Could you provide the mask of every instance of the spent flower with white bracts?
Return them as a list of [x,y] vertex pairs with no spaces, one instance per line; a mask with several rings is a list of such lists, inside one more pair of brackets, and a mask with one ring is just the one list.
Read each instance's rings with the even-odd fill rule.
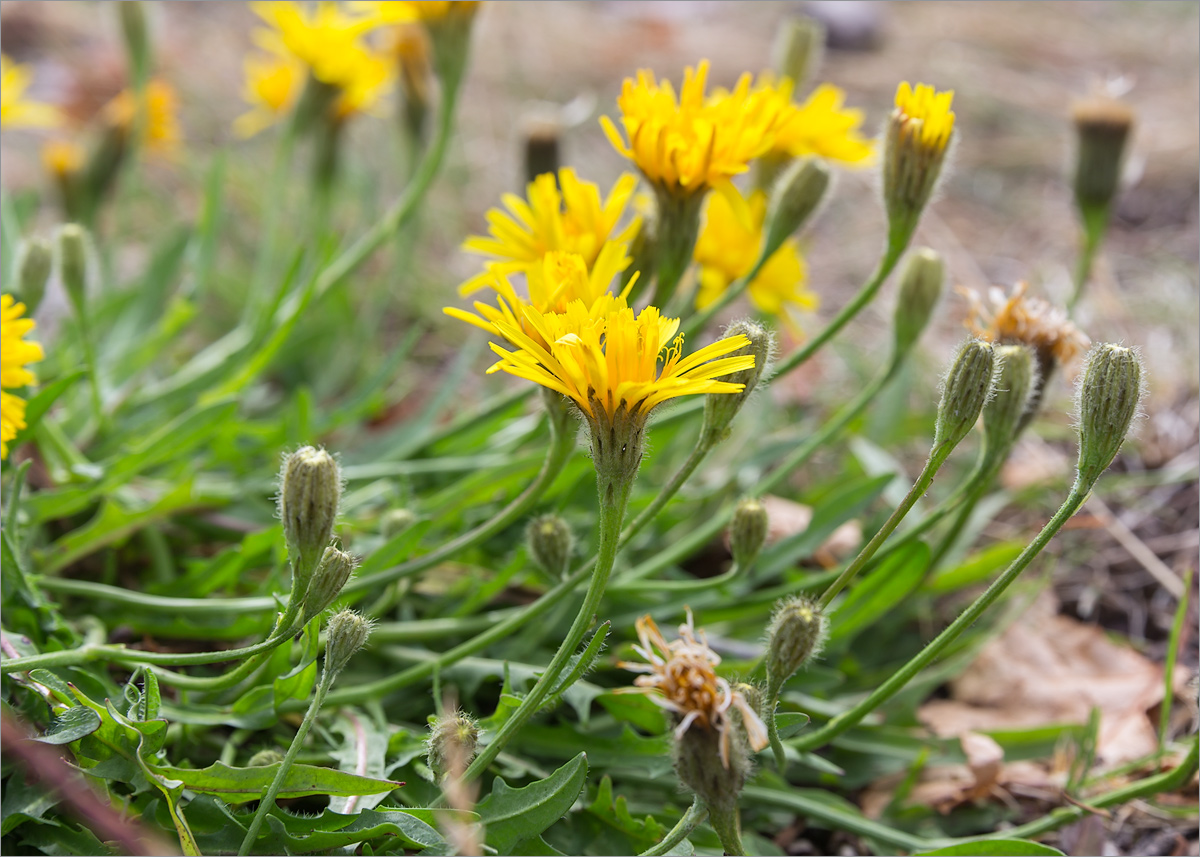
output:
[[969,302],[969,314],[964,325],[976,336],[986,341],[1007,345],[1022,344],[1034,349],[1044,379],[1058,365],[1069,365],[1090,346],[1090,339],[1070,321],[1065,311],[1039,298],[1027,296],[1028,284],[1019,281],[1007,295],[1000,287],[989,287],[985,300],[972,290],[960,287],[956,290]]
[[644,674],[635,679],[635,688],[625,691],[646,693],[652,701],[671,712],[676,721],[675,736],[678,740],[690,729],[701,729],[716,733],[719,738],[719,756],[724,767],[729,768],[732,745],[735,740],[733,711],[739,712],[750,747],[757,752],[768,745],[766,725],[742,693],[733,689],[727,680],[716,675],[715,669],[722,660],[709,646],[702,630],[697,632],[692,614],[689,609],[686,622],[679,626],[679,639],[668,643],[649,614],[635,622],[640,643],[633,648],[647,663],[620,662],[619,667]]

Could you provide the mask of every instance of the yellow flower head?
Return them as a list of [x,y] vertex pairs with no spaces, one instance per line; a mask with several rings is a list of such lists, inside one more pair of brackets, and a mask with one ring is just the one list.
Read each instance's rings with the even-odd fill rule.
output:
[[505,194],[503,200],[509,212],[494,208],[487,213],[490,236],[472,236],[462,245],[466,250],[499,260],[488,264],[487,270],[459,286],[461,294],[469,294],[492,281],[496,276],[521,272],[529,276],[540,270],[546,254],[556,251],[580,255],[589,271],[611,243],[623,245],[633,239],[641,225],[638,217],[618,232],[617,225],[636,186],[635,176],[623,174],[603,201],[597,184],[580,180],[570,167],[559,170],[560,193],[554,175],[547,173],[539,176],[527,186],[527,201],[513,194]]
[[84,158],[84,151],[77,143],[62,139],[52,139],[44,144],[41,149],[41,157],[43,165],[51,175],[61,177],[75,173],[81,168]]
[[919,145],[930,150],[944,151],[948,145],[954,129],[955,115],[951,108],[954,91],[950,90],[938,93],[933,86],[918,83],[914,89],[908,82],[900,82],[896,95],[892,122],[901,124],[905,134],[915,138]]
[[242,97],[251,105],[251,110],[235,120],[234,130],[240,137],[249,137],[280,120],[289,114],[299,99],[304,86],[306,71],[304,64],[294,56],[283,49],[281,43],[276,43],[275,47],[262,54],[246,56],[243,63],[245,78]]
[[644,674],[635,679],[636,687],[628,692],[640,692],[671,713],[676,723],[675,733],[677,740],[692,727],[719,733],[720,756],[725,769],[729,768],[731,743],[735,726],[732,717],[735,710],[740,714],[749,744],[754,751],[764,749],[769,742],[765,724],[741,692],[732,688],[727,680],[716,675],[715,668],[722,660],[708,645],[703,630],[697,633],[690,610],[686,622],[679,627],[679,639],[668,643],[651,617],[647,615],[637,620],[636,626],[640,644],[633,648],[647,663],[622,662],[617,665],[628,670]]
[[[145,91],[145,116],[143,130],[143,141],[150,150],[162,154],[171,154],[178,151],[182,137],[178,119],[178,100],[174,89],[162,79],[153,79],[147,83]],[[137,96],[132,90],[123,90],[105,107],[105,117],[110,124],[125,133],[132,130],[138,113]]]
[[24,317],[25,305],[14,301],[12,295],[0,295],[0,458],[7,458],[8,442],[15,438],[19,430],[25,428],[25,400],[6,391],[24,387],[36,382],[36,377],[26,366],[43,358],[43,351],[38,343],[25,340],[25,336],[35,328],[35,321]]
[[1070,321],[1065,311],[1039,298],[1026,297],[1027,283],[1019,282],[1007,296],[998,286],[988,290],[988,306],[974,291],[960,287],[956,290],[968,300],[970,313],[964,325],[976,336],[984,341],[1007,345],[1022,344],[1032,349],[1038,358],[1043,374],[1054,365],[1068,365],[1091,346],[1091,340]]
[[[701,310],[719,299],[732,282],[750,272],[762,248],[768,197],[763,191],[754,191],[745,204],[750,220],[740,218],[725,196],[715,195],[708,198],[705,223],[695,247],[694,258],[701,267],[696,304]],[[811,312],[818,306],[818,297],[807,288],[807,267],[794,238],[789,238],[767,261],[747,287],[749,299],[761,312],[779,317],[796,336],[800,331],[787,311],[793,308]]]
[[751,75],[743,75],[732,92],[720,91],[705,95],[708,61],[701,61],[695,69],[688,67],[678,99],[669,81],[657,82],[652,71],[640,70],[636,81],[626,79],[618,100],[628,144],[608,116],[601,117],[602,128],[617,151],[634,162],[652,184],[673,196],[686,197],[712,189],[728,193],[731,177],[747,170],[748,162],[769,150],[783,115],[783,107],[768,89],[752,87]]
[[61,123],[61,113],[51,105],[24,99],[24,95],[31,81],[31,73],[26,66],[13,62],[7,57],[0,54],[0,127],[52,127]]
[[713,379],[754,366],[754,355],[724,356],[750,343],[744,335],[725,338],[682,358],[683,335],[677,335],[679,319],[664,318],[656,307],[647,307],[637,316],[619,296],[608,301],[604,313],[595,312],[579,300],[569,304],[564,313],[540,312],[528,305],[522,308],[525,321],[537,332],[537,339],[527,334],[522,327],[503,320],[493,327],[516,348],[510,351],[492,342],[491,347],[502,358],[487,371],[504,371],[556,391],[574,401],[589,420],[611,426],[619,413],[643,422],[653,408],[669,399],[695,394],[739,392],[744,385],[718,381]]
[[859,110],[842,108],[846,94],[838,87],[828,84],[819,85],[802,105],[792,104],[794,82],[785,76],[775,85],[766,85],[784,105],[782,119],[775,138],[773,150],[791,157],[814,155],[849,166],[866,166],[874,157],[874,142],[861,136],[863,113]]
[[458,15],[475,15],[480,4],[479,0],[355,0],[350,4],[351,8],[374,17],[377,24],[381,25],[420,22],[436,22],[448,17]]

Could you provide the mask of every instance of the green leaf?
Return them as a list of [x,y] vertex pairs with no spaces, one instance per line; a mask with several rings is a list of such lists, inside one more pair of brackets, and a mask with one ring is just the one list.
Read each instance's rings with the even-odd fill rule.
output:
[[36,738],[39,742],[55,745],[67,744],[89,735],[100,728],[102,721],[101,716],[93,710],[84,706],[76,706],[67,709],[54,718],[44,734]]
[[1000,839],[980,838],[957,843],[948,847],[925,851],[916,852],[913,857],[1064,857],[1063,851],[1029,840],[1019,839]]
[[501,854],[509,854],[517,843],[524,839],[539,835],[560,819],[576,801],[584,785],[588,769],[586,753],[581,753],[545,779],[536,781],[522,788],[512,789],[502,778],[496,777],[491,793],[478,804],[477,810],[486,826],[486,842]]
[[941,570],[928,581],[923,588],[932,594],[942,594],[955,591],[981,582],[1007,566],[1026,547],[1024,542],[1009,541],[992,545],[972,555],[959,565]]
[[[658,843],[664,835],[664,828],[649,814],[643,819],[636,819],[631,815],[625,796],[614,797],[611,777],[605,776],[601,781],[595,799],[587,808],[588,813],[608,827],[613,829],[623,835],[623,853],[639,853],[648,849]],[[593,832],[592,836],[593,842],[597,837]]]
[[27,401],[25,413],[25,427],[19,431],[13,440],[9,441],[10,451],[29,438],[35,430],[42,417],[53,405],[77,380],[86,375],[86,370],[78,369],[44,386],[32,397]]
[[[330,755],[338,762],[340,770],[356,774],[382,778],[387,775],[387,753],[389,745],[390,731],[398,731],[398,727],[389,727],[386,723],[381,725],[357,709],[349,708],[343,710],[335,728],[343,737],[344,742],[341,748],[331,751]],[[335,812],[348,814],[374,808],[386,798],[385,794],[370,796],[331,797],[329,808]]]
[[780,738],[784,739],[792,737],[804,729],[810,721],[809,715],[801,712],[792,712],[786,711],[776,713],[775,717],[777,730]]
[[893,610],[919,586],[924,576],[931,552],[926,543],[915,541],[900,547],[878,567],[857,583],[832,616],[830,636],[832,645],[844,645],[887,613]]
[[[152,766],[152,770],[158,775],[178,781],[186,788],[199,793],[217,796],[231,803],[239,803],[259,799],[272,781],[281,763],[245,768],[236,768],[218,762],[204,769],[187,769],[168,766]],[[284,799],[316,795],[343,796],[388,793],[404,783],[352,774],[334,769],[295,763],[289,770],[278,797]]]

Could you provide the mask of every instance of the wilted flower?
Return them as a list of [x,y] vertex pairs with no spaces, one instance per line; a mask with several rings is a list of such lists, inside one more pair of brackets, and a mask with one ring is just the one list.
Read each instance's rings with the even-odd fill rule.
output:
[[640,644],[633,649],[648,663],[622,662],[619,667],[644,674],[635,679],[635,692],[645,692],[651,700],[671,712],[676,722],[675,733],[678,739],[691,728],[715,731],[719,736],[720,759],[728,769],[735,725],[732,714],[735,710],[739,713],[751,748],[756,752],[769,744],[765,724],[740,691],[734,690],[726,679],[716,676],[715,669],[721,658],[709,648],[702,630],[697,637],[692,614],[689,610],[686,623],[679,626],[679,639],[668,643],[650,616],[643,616],[635,622]]
[[38,343],[26,340],[25,336],[37,326],[33,319],[24,318],[25,305],[14,301],[13,296],[5,294],[0,297],[0,408],[0,458],[7,458],[8,443],[16,437],[18,431],[25,428],[25,401],[7,390],[21,388],[36,382],[36,377],[26,366],[43,358],[43,351]]
[[965,322],[966,327],[979,338],[999,344],[1024,344],[1034,350],[1044,374],[1046,366],[1069,364],[1090,346],[1090,339],[1069,320],[1065,311],[1041,299],[1026,296],[1028,284],[1020,281],[1007,296],[998,286],[988,289],[986,303],[973,291],[961,287],[956,290],[969,301],[969,315]]

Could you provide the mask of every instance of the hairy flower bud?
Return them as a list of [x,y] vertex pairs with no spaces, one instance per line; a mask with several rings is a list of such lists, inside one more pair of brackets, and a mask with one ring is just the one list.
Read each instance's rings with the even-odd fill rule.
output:
[[911,254],[901,276],[898,297],[894,317],[894,349],[896,355],[904,354],[916,344],[928,323],[940,297],[944,280],[944,265],[941,255],[923,246]]
[[738,393],[707,394],[705,401],[704,421],[701,435],[700,444],[712,445],[725,439],[728,434],[730,424],[766,373],[774,356],[775,342],[773,334],[760,323],[748,319],[733,322],[722,334],[723,339],[743,334],[750,340],[750,344],[730,353],[730,357],[752,354],[755,358],[753,367],[726,375],[722,380],[743,385],[743,389]]
[[333,547],[327,547],[320,560],[308,588],[304,603],[302,624],[305,624],[333,604],[350,578],[356,566],[354,556]]
[[1077,484],[1088,490],[1109,466],[1122,446],[1139,406],[1143,390],[1143,369],[1139,357],[1132,349],[1102,342],[1088,353],[1077,389],[1077,416],[1079,436],[1079,454],[1077,466]]
[[430,724],[430,734],[427,740],[427,763],[434,776],[436,784],[449,774],[464,771],[476,755],[478,745],[479,729],[475,720],[465,713],[455,711],[443,714]]
[[778,73],[794,80],[796,90],[801,90],[820,65],[826,38],[825,26],[820,22],[807,16],[798,16],[788,20],[778,32],[773,46],[772,64]]
[[741,500],[735,510],[730,527],[730,548],[737,567],[743,572],[749,569],[757,558],[766,540],[769,528],[769,518],[767,510],[761,502],[751,497]]
[[339,508],[341,491],[340,471],[334,459],[326,450],[305,446],[288,456],[283,465],[279,498],[279,511],[293,574],[293,598],[303,598],[317,564],[331,539]]
[[325,628],[327,637],[325,659],[325,669],[336,675],[345,667],[353,656],[366,644],[372,629],[372,622],[353,610],[344,609],[330,616]]
[[935,448],[943,445],[956,446],[973,428],[985,403],[993,393],[999,364],[992,344],[978,340],[968,340],[961,347],[946,378],[937,414],[934,441]]
[[274,749],[266,749],[257,752],[248,760],[247,767],[253,767],[268,766],[282,761],[285,755]]
[[1007,450],[1015,440],[1030,402],[1030,397],[1037,383],[1037,371],[1035,358],[1031,349],[1023,345],[1002,345],[994,347],[1000,364],[993,397],[985,405],[983,411],[983,423],[985,435],[985,448],[998,456],[1002,450]]
[[828,620],[817,603],[801,596],[780,601],[777,605],[767,632],[767,651],[766,664],[769,698],[776,698],[784,683],[811,659],[818,655],[824,644]]
[[144,80],[149,71],[151,58],[148,30],[143,3],[138,0],[126,0],[117,4],[119,12],[120,22],[135,81]]
[[766,238],[759,258],[768,259],[782,246],[785,241],[806,223],[820,205],[830,185],[832,174],[825,162],[818,158],[803,158],[790,165],[775,182],[771,192],[766,215]]
[[752,764],[746,743],[739,728],[729,744],[728,765],[722,765],[720,733],[714,729],[702,728],[690,728],[680,734],[677,730],[674,748],[675,770],[681,783],[702,799],[709,810],[714,825],[736,823],[737,801],[751,771]]
[[1133,111],[1126,103],[1105,96],[1085,99],[1073,106],[1072,114],[1077,134],[1078,145],[1074,189],[1078,205],[1085,211],[1090,208],[1107,208],[1116,194],[1119,183],[1123,157],[1134,120]]
[[380,531],[384,538],[391,538],[410,528],[418,519],[416,514],[410,510],[405,508],[389,509],[380,519]]
[[556,582],[567,574],[573,548],[573,535],[567,523],[556,514],[548,514],[532,520],[527,528],[526,536],[530,554],[536,564],[540,568]]
[[44,239],[35,238],[22,242],[18,254],[16,266],[19,297],[26,306],[27,315],[33,317],[44,296],[46,286],[53,264],[53,254],[49,242]]
[[90,238],[86,230],[78,224],[65,224],[58,232],[59,272],[63,285],[77,313],[83,315],[86,305],[86,297],[91,268],[90,263]]
[[909,240],[936,187],[953,136],[955,115],[950,109],[954,91],[938,92],[932,87],[920,83],[914,87],[903,81],[898,89],[893,110],[886,128],[882,171],[884,199],[889,221],[890,241]]

